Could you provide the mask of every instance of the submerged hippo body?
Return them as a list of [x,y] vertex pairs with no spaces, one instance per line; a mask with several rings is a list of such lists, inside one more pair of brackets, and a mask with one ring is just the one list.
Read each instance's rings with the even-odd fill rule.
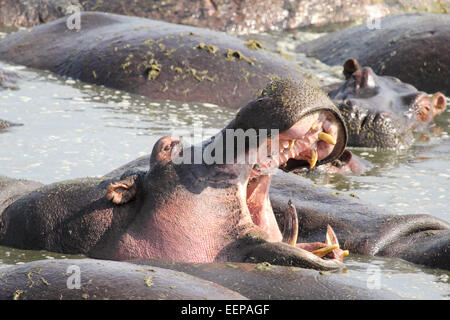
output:
[[[0,300],[120,300],[140,300],[144,299],[157,300],[189,299],[238,300],[246,299],[245,297],[233,291],[216,284],[184,273],[157,267],[144,267],[131,263],[84,259],[77,260],[50,260],[36,261],[18,266],[12,266],[1,269],[0,282]],[[75,278],[78,274],[80,278],[79,284]]]
[[413,132],[421,130],[433,122],[434,118],[446,109],[446,98],[442,93],[438,92],[430,96],[424,92],[419,91],[411,85],[402,82],[398,79],[390,76],[377,76],[370,67],[361,67],[358,61],[352,58],[345,62],[343,72],[347,80],[341,85],[328,92],[330,97],[340,110],[346,122],[349,136],[348,145],[355,147],[404,148],[410,146],[413,141]]
[[300,46],[297,49],[330,65],[338,65],[342,63],[349,57],[355,57],[362,65],[371,67],[377,74],[394,76],[407,83],[411,84],[420,90],[427,92],[433,92],[440,91],[450,96],[450,81],[447,73],[450,67],[450,14],[416,13],[406,14],[387,17],[380,20],[380,28],[373,28],[369,29],[365,23],[360,25],[330,34]]
[[288,1],[280,0],[237,1],[233,0],[186,0],[178,1],[136,0],[132,1],[118,0],[101,1],[97,0],[41,0],[37,1],[17,0],[3,0],[0,9],[0,24],[23,26],[32,26],[51,21],[64,16],[69,5],[77,5],[81,11],[97,11],[149,18],[169,22],[196,26],[221,31],[237,33],[247,33],[277,30],[291,29],[303,26],[335,24],[352,22],[356,20],[367,18],[369,12],[376,11],[378,17],[398,13],[406,12],[412,9],[439,12],[450,9],[450,0],[444,0],[434,3],[424,0],[404,0],[400,2],[387,4],[382,1],[374,1],[348,0],[338,3],[334,1],[324,0],[315,1],[293,0]]
[[0,60],[52,71],[60,75],[72,77],[87,82],[123,90],[157,99],[166,99],[185,102],[208,102],[227,107],[240,108],[251,99],[257,96],[260,89],[276,76],[291,77],[298,80],[303,79],[299,66],[262,49],[254,42],[246,42],[223,33],[147,19],[102,13],[89,12],[81,14],[81,31],[67,29],[66,18],[33,28],[31,32],[25,31],[11,34],[0,42]]
[[[33,262],[1,269],[0,284],[0,300],[7,299],[56,299],[60,300],[77,299],[126,299],[247,299],[273,299],[292,300],[296,299],[319,300],[384,299],[399,299],[396,295],[384,290],[369,290],[365,282],[350,278],[343,274],[323,273],[311,270],[289,267],[274,266],[267,263],[256,264],[242,263],[214,263],[198,264],[167,262],[155,260],[147,260],[124,262],[118,262],[99,260],[83,259],[81,260],[46,260]],[[75,274],[78,267],[81,277],[79,290],[69,289],[67,283],[74,285],[74,281],[69,278]]]
[[[346,145],[346,130],[338,110],[321,90],[304,82],[296,83],[289,80],[278,80],[269,84],[258,98],[248,103],[225,129],[199,146],[182,146],[180,140],[173,138],[163,138],[154,146],[148,171],[127,170],[120,178],[106,179],[87,179],[63,182],[42,187],[16,200],[0,214],[0,244],[15,247],[73,253],[83,253],[91,257],[116,260],[143,259],[154,259],[193,262],[269,260],[275,263],[327,269],[341,267],[342,263],[335,258],[324,260],[299,246],[282,243],[283,237],[275,219],[268,197],[271,171],[283,163],[302,165],[327,163],[339,157]],[[244,149],[228,147],[235,138],[227,133],[241,130],[258,130],[259,145],[248,144]],[[188,163],[197,151],[208,151],[220,158],[208,165],[206,157],[199,162]],[[262,153],[256,163],[233,161],[244,155],[250,157],[252,152]],[[265,135],[268,128],[279,130],[279,134]],[[315,243],[316,249],[330,245]],[[226,146],[224,154],[219,152],[221,146]],[[327,136],[333,143],[325,142]],[[220,164],[226,158],[227,162]]]

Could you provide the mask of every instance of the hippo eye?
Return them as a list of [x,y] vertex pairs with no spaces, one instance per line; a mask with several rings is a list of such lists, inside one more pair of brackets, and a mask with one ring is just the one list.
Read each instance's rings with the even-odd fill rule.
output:
[[164,151],[169,151],[171,147],[171,145],[168,145],[164,147]]

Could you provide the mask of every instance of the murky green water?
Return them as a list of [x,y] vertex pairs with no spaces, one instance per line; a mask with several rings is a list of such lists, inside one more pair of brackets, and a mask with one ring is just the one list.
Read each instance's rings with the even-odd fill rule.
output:
[[[196,103],[175,103],[168,101],[156,101],[122,92],[58,77],[47,72],[31,70],[21,67],[0,64],[0,68],[16,70],[23,76],[18,83],[19,90],[0,90],[0,119],[23,123],[21,127],[12,127],[0,133],[0,175],[49,183],[73,178],[102,175],[137,157],[150,153],[154,143],[163,135],[184,135],[194,127],[204,135],[213,134],[235,116],[235,111],[226,110],[215,105]],[[411,149],[404,151],[385,151],[354,149],[354,153],[365,158],[374,164],[374,168],[361,176],[323,175],[313,174],[307,177],[318,183],[344,192],[355,193],[361,198],[399,214],[415,214],[428,213],[450,222],[449,208],[450,164],[450,109],[436,120],[436,125],[423,135]],[[407,298],[450,298],[449,272],[424,268],[395,259],[391,259],[351,256],[347,259],[348,273],[344,275],[367,281],[374,266],[380,269],[381,285]],[[298,33],[273,36],[269,35],[259,35],[265,46],[275,51],[280,51],[317,76],[325,84],[338,80],[341,72],[340,67],[329,68],[317,61],[291,52],[299,42],[309,39],[315,35]],[[0,247],[0,266],[50,258],[70,258],[71,256],[38,251],[26,251]]]

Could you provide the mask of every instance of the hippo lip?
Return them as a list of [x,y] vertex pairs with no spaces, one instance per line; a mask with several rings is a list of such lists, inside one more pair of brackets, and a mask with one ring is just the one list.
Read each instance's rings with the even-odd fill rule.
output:
[[[281,241],[281,235],[276,223],[269,198],[269,192],[271,177],[277,167],[283,167],[288,165],[294,167],[293,163],[300,165],[309,165],[312,169],[321,160],[327,158],[333,151],[335,147],[338,133],[338,123],[336,119],[330,112],[324,111],[311,114],[303,118],[287,130],[281,133],[276,137],[267,140],[266,146],[271,150],[266,157],[258,157],[258,162],[254,164],[246,181],[247,186],[245,198],[253,223],[268,233],[270,241]],[[275,147],[277,151],[271,151]],[[265,151],[264,146],[260,148]]]

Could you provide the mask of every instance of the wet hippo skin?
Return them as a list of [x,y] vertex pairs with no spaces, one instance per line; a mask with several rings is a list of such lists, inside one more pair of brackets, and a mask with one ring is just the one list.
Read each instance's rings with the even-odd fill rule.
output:
[[[48,260],[36,261],[16,266],[1,268],[0,279],[0,300],[144,300],[177,300],[181,299],[198,300],[210,299],[217,300],[245,300],[246,298],[238,293],[211,282],[184,273],[157,267],[145,267],[131,263],[86,259],[75,259],[71,260]],[[80,278],[79,284],[74,278],[78,274]]]
[[155,99],[167,99],[184,102],[208,102],[231,108],[241,108],[250,100],[257,96],[266,84],[275,77],[290,77],[297,80],[304,79],[304,75],[298,65],[261,48],[257,43],[244,41],[226,34],[209,30],[146,19],[94,12],[86,12],[81,15],[81,31],[67,29],[65,18],[33,28],[31,32],[25,30],[7,36],[0,43],[0,60],[51,71],[61,75],[142,95]]
[[356,58],[361,65],[371,67],[377,74],[397,77],[402,81],[413,85],[419,90],[427,92],[434,92],[439,91],[448,96],[450,95],[450,84],[448,74],[450,67],[450,18],[450,14],[414,13],[396,15],[380,19],[380,29],[370,29],[364,24],[332,33],[308,43],[300,45],[297,50],[331,65],[340,65],[350,57]]
[[435,92],[430,97],[427,93],[419,91],[411,85],[403,82],[393,76],[377,76],[370,67],[361,67],[357,59],[351,58],[344,63],[343,70],[346,81],[340,85],[334,84],[327,93],[340,110],[346,122],[349,136],[348,146],[357,147],[384,148],[400,149],[409,147],[414,141],[413,132],[418,132],[433,124],[434,118],[445,111],[447,102],[445,96],[439,92]]

